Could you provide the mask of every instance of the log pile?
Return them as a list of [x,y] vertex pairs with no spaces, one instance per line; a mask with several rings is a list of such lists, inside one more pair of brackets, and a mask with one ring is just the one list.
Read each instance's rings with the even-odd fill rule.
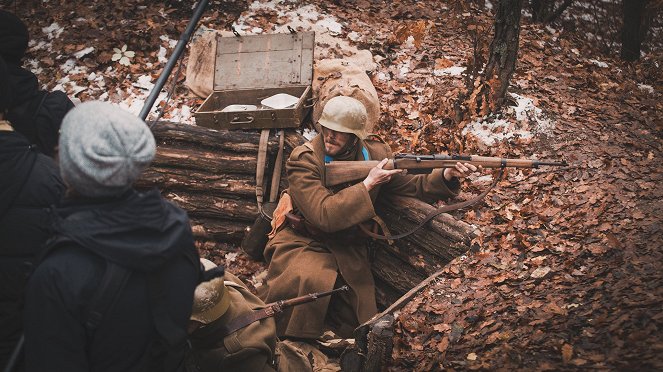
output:
[[[158,187],[163,195],[187,211],[192,222],[193,231],[197,240],[236,243],[241,240],[248,225],[252,224],[258,214],[255,196],[255,175],[260,132],[228,131],[216,131],[200,127],[163,122],[159,122],[152,129],[158,145],[156,157],[151,166],[136,184],[137,188]],[[267,147],[269,156],[272,160],[277,152],[278,142],[276,137],[271,137]]]

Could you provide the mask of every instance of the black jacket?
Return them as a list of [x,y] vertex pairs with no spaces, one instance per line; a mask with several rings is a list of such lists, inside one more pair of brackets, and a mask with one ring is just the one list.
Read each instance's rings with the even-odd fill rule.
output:
[[52,157],[58,140],[58,132],[65,114],[75,106],[63,91],[48,92],[39,89],[37,78],[32,72],[17,66],[9,65],[10,81],[13,93],[13,98],[10,109],[6,117],[12,124],[15,130],[27,137],[29,141],[35,144],[42,153]]
[[4,367],[14,346],[22,331],[21,310],[27,275],[42,246],[51,234],[50,222],[48,208],[60,200],[65,188],[53,159],[35,151],[25,137],[16,132],[0,131],[0,367]]
[[[174,328],[184,335],[192,307],[193,293],[198,281],[200,266],[187,215],[183,210],[164,200],[156,189],[144,194],[131,190],[118,198],[106,200],[87,200],[69,201],[57,211],[56,238],[47,255],[34,272],[28,285],[26,300],[25,326],[27,371],[137,371],[154,370],[150,365],[154,343],[160,340],[155,331],[155,307],[149,297],[155,292],[148,282],[159,274],[164,303],[159,309],[164,310]],[[92,333],[86,325],[91,300],[99,288],[108,261],[129,269],[132,274],[112,305],[107,309],[99,326]],[[184,343],[170,355],[184,354]],[[175,370],[179,365],[169,365],[165,370]],[[181,357],[175,364],[182,363]]]

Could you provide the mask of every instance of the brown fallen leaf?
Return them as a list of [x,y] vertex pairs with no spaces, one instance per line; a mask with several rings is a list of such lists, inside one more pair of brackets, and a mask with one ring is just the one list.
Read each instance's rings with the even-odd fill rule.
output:
[[564,344],[562,347],[562,355],[563,363],[567,365],[570,361],[573,355],[573,346],[572,346],[568,344]]

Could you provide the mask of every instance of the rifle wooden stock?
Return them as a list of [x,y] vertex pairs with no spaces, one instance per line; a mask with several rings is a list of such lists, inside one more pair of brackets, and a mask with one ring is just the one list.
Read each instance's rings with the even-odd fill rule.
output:
[[[433,169],[454,167],[458,162],[471,164],[485,168],[500,168],[504,167],[525,168],[537,168],[541,166],[566,166],[566,162],[555,162],[530,159],[511,159],[495,157],[488,157],[473,155],[423,155],[403,154],[389,160],[382,168],[387,170],[396,169],[406,169],[411,174],[419,174],[430,173]],[[380,161],[334,161],[325,165],[326,169],[325,184],[329,187],[348,182],[360,180],[366,177],[372,168],[377,165]]]

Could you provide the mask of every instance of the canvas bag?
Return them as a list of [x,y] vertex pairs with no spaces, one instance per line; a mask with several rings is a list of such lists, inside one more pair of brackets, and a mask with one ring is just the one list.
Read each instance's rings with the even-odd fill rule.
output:
[[[371,133],[377,125],[380,115],[380,105],[377,92],[370,78],[364,70],[356,65],[348,61],[340,59],[327,59],[317,62],[314,68],[313,80],[312,84],[313,94],[317,99],[312,112],[312,120],[315,124],[320,117],[325,104],[332,98],[338,96],[348,96],[358,100],[366,107],[367,115],[366,132]],[[316,128],[319,133],[321,128]]]

